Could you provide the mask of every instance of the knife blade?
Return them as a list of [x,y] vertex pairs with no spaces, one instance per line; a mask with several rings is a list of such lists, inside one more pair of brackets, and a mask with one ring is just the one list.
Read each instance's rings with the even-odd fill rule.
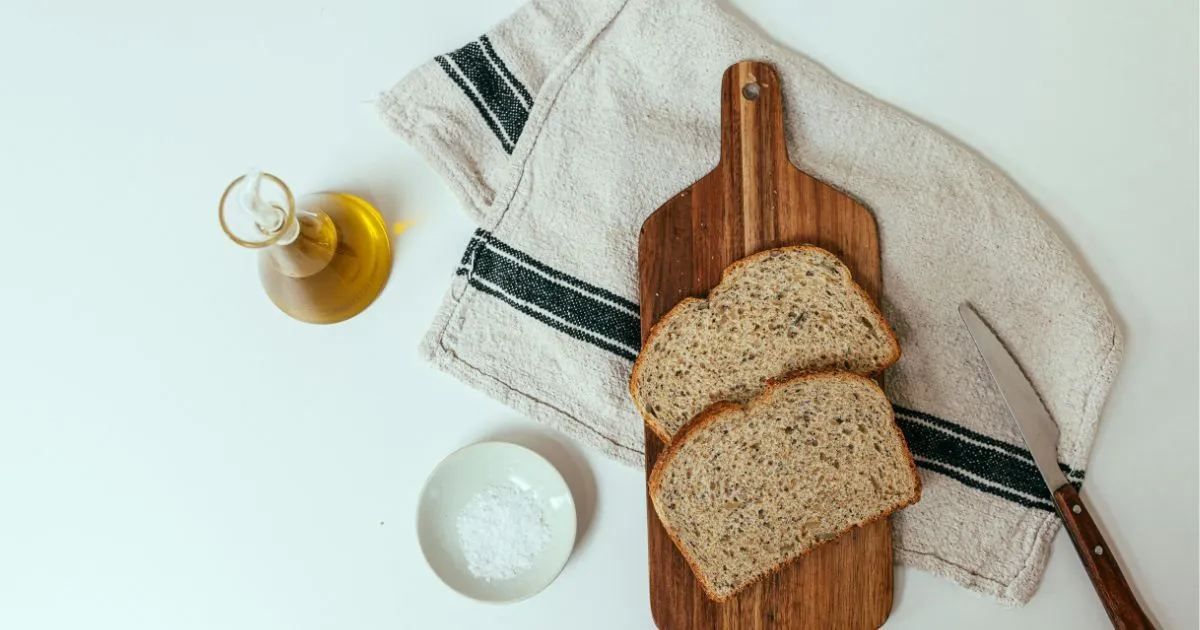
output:
[[1057,424],[1053,421],[1037,393],[1015,361],[987,325],[969,305],[963,303],[959,308],[959,312],[999,391],[1028,446],[1036,466],[1051,492],[1069,483],[1058,465],[1057,450],[1059,431]]
[[1028,447],[1037,469],[1047,484],[1055,506],[1114,627],[1120,629],[1154,628],[1153,624],[1141,607],[1089,511],[1058,465],[1057,450],[1059,430],[1032,384],[1000,340],[970,305],[963,302],[958,311],[998,390]]

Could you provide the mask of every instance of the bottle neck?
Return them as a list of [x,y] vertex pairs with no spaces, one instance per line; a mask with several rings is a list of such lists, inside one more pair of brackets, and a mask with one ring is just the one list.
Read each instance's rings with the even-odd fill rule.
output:
[[336,252],[337,240],[337,230],[331,219],[323,211],[302,209],[290,216],[290,221],[282,228],[284,232],[276,243],[262,251],[268,262],[282,274],[294,278],[304,278],[314,275],[326,268]]
[[222,228],[233,241],[241,246],[259,250],[263,263],[271,266],[273,272],[293,278],[305,278],[320,272],[328,266],[337,249],[338,235],[333,222],[327,214],[317,207],[299,207],[287,185],[276,176],[253,170],[229,184],[221,200],[220,215]]
[[299,233],[299,223],[296,219],[294,208],[290,207],[286,209],[268,199],[263,190],[264,174],[257,170],[253,170],[244,177],[239,192],[238,199],[241,209],[254,224],[259,232],[266,238],[274,239],[274,245],[287,245],[293,242]]

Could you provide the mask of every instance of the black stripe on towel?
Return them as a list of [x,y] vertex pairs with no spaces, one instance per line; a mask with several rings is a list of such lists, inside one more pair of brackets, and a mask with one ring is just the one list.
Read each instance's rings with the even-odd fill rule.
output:
[[523,85],[511,72],[501,59],[496,53],[488,36],[484,35],[480,37],[480,41],[485,51],[502,73],[516,89],[523,99],[528,109],[532,108],[533,100],[530,94]]
[[[640,313],[639,304],[602,288],[583,281],[568,274],[561,272],[542,263],[527,254],[516,249],[497,239],[489,233],[480,229],[476,229],[476,237],[486,241],[488,245],[513,257],[550,276],[574,287],[584,293],[615,303],[636,314]],[[640,332],[637,341],[634,345],[640,348]]]
[[474,278],[469,278],[469,283],[478,290],[499,299],[515,309],[567,335],[618,355],[631,361],[636,358],[636,354],[624,348],[587,334],[575,328],[564,325],[560,322],[516,300],[500,291],[498,291]]
[[[966,428],[960,425],[917,410],[909,409],[900,405],[893,404],[896,414],[925,422],[943,431],[955,434],[966,440],[992,446],[1008,453],[1031,466],[1035,466],[1031,453],[1026,448],[1002,441]],[[1059,467],[1071,481],[1083,481],[1086,471],[1073,469],[1065,463],[1059,462]]]
[[443,70],[462,91],[472,103],[494,135],[499,139],[505,152],[510,154],[513,150],[513,144],[509,142],[504,133],[493,118],[485,105],[460,76],[445,57],[439,56],[435,58]]
[[1035,465],[1024,460],[959,438],[956,434],[935,429],[897,414],[896,419],[918,464],[948,475],[977,489],[1010,499],[1015,496],[1025,496],[1023,504],[1037,500],[1038,506],[1050,509],[1051,496]]
[[[970,487],[1034,508],[1053,511],[1051,494],[1026,449],[978,433],[928,414],[895,405],[897,421],[919,466],[949,476]],[[1072,484],[1078,489],[1086,473],[1059,462],[1059,466]],[[980,444],[996,446],[999,451]],[[917,418],[927,425],[912,419]]]
[[626,353],[635,354],[640,347],[639,317],[616,308],[554,280],[550,279],[488,247],[480,247],[475,254],[472,277],[478,277],[495,286],[509,296],[534,306],[566,322],[626,348]]
[[502,143],[509,143],[506,151],[510,153],[518,141],[528,117],[529,112],[526,104],[498,69],[503,67],[506,74],[512,76],[497,58],[490,59],[479,42],[472,42],[446,56],[454,63],[479,95],[487,109],[503,129]]
[[1026,507],[1053,512],[1054,510],[1051,504],[1040,501],[1032,501],[1025,497],[1013,493],[1001,488],[997,488],[977,481],[952,469],[934,462],[918,461],[917,465],[922,468],[945,475],[969,487],[1010,501]]
[[1015,445],[992,438],[975,432],[927,413],[909,409],[898,405],[893,405],[896,413],[916,418],[927,422],[947,431],[955,433],[969,439],[996,447],[1006,451],[1016,456],[1031,459],[1031,455],[1027,450]]
[[573,328],[582,329],[582,334],[573,336],[630,359],[635,358],[640,345],[640,327],[635,304],[632,312],[607,302],[611,293],[552,269],[480,230],[472,240],[456,273],[482,282],[493,296],[500,292],[509,304],[520,303],[522,312],[536,311],[540,321],[554,320],[556,329]]

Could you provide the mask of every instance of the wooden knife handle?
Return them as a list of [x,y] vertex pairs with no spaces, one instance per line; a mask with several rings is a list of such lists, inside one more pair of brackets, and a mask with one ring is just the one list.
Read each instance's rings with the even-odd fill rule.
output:
[[1072,485],[1067,484],[1054,492],[1053,497],[1058,511],[1073,543],[1114,627],[1120,630],[1129,629],[1154,629],[1153,624],[1141,608],[1113,555],[1112,550],[1103,538],[1089,511]]

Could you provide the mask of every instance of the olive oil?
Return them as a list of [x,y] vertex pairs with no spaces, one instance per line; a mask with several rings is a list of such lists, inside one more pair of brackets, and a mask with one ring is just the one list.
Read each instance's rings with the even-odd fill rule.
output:
[[347,193],[330,192],[307,195],[295,203],[285,184],[273,175],[252,173],[231,183],[221,203],[222,226],[231,239],[241,245],[259,250],[259,276],[266,293],[277,307],[295,319],[310,323],[325,324],[343,321],[359,313],[372,303],[385,286],[391,268],[391,248],[387,226],[378,211],[365,200]]

